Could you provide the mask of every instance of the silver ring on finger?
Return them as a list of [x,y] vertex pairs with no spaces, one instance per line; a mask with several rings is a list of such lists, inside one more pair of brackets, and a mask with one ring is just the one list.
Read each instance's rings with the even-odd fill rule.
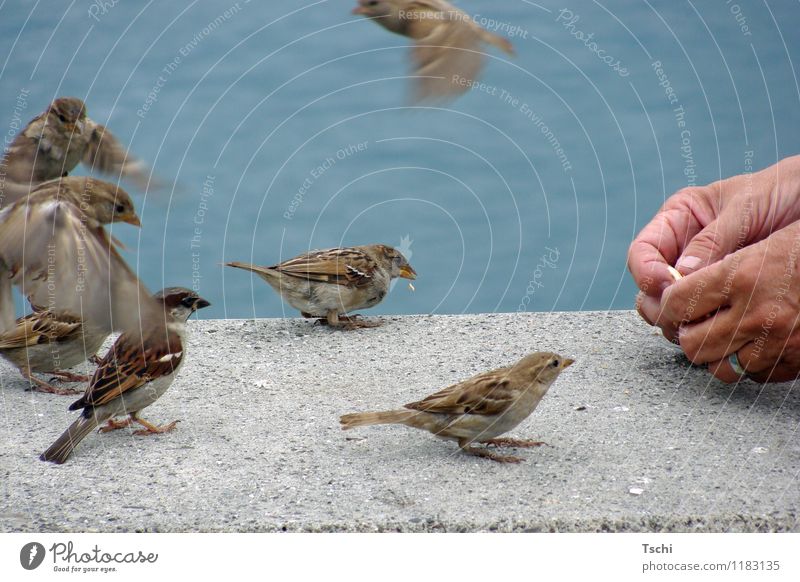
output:
[[735,373],[741,377],[747,374],[746,370],[743,368],[739,360],[736,351],[728,356],[728,361],[731,367]]

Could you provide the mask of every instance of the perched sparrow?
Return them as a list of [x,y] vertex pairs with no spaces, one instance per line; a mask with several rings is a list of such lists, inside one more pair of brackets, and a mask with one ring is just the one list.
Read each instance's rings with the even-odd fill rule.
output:
[[415,42],[412,56],[415,70],[415,101],[421,101],[454,97],[466,91],[476,80],[484,64],[483,43],[491,44],[513,56],[515,50],[507,39],[489,32],[474,22],[470,16],[445,0],[358,0],[359,4],[352,12],[372,19],[390,31],[412,38]]
[[0,355],[17,367],[22,375],[39,391],[58,394],[75,394],[73,390],[61,389],[33,376],[32,373],[45,373],[75,382],[86,382],[90,378],[64,371],[94,356],[108,335],[107,332],[93,330],[84,326],[80,318],[72,314],[35,308],[32,313],[18,319],[14,328],[0,335]]
[[0,183],[0,207],[10,204],[24,196],[33,188],[43,182],[68,175],[81,162],[92,169],[117,179],[121,176],[135,180],[138,186],[147,187],[148,171],[143,163],[129,155],[125,147],[103,126],[96,123],[86,116],[85,105],[80,99],[67,97],[57,99],[51,103],[47,110],[33,119],[16,137],[9,147],[0,163],[0,174],[5,174],[5,180]]
[[140,222],[129,195],[122,189],[107,182],[85,177],[67,177],[43,183],[26,198],[0,211],[0,334],[15,327],[14,307],[11,292],[11,285],[18,285],[32,303],[54,311],[73,313],[100,332],[140,328],[142,318],[148,316],[155,320],[162,319],[161,309],[118,253],[115,242],[104,230],[104,225],[114,222],[125,222],[138,226]]
[[368,326],[345,314],[354,310],[369,308],[381,302],[387,293],[392,279],[398,277],[416,279],[416,273],[399,251],[386,245],[377,244],[363,246],[314,250],[271,267],[265,267],[239,262],[226,263],[228,266],[249,270],[259,275],[291,305],[300,311],[304,317],[324,317],[329,325],[350,328]]
[[[185,323],[189,316],[197,310],[209,306],[209,302],[188,289],[176,287],[164,289],[153,297],[162,307],[162,315],[166,320],[166,327],[156,326],[143,335],[123,333],[101,361],[84,395],[70,406],[70,410],[82,410],[80,417],[40,456],[41,460],[60,464],[65,462],[79,442],[101,423],[109,422],[100,432],[105,432],[125,427],[134,422],[145,428],[134,433],[138,435],[165,433],[174,429],[177,421],[158,427],[138,417],[139,412],[156,401],[169,388],[186,357]],[[128,419],[116,423],[112,418],[128,414]]]
[[406,410],[349,414],[340,418],[343,430],[378,424],[400,424],[428,431],[439,437],[456,440],[463,452],[501,462],[521,462],[522,458],[497,455],[487,450],[470,446],[477,442],[496,446],[529,447],[545,444],[541,442],[495,438],[517,426],[531,414],[563,369],[575,361],[550,352],[538,352],[526,356],[513,365],[482,373],[464,381],[446,388],[422,400],[405,405]]

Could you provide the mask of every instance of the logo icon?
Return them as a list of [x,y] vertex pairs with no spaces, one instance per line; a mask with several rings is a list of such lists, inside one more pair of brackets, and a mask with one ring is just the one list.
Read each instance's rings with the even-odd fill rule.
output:
[[45,549],[43,545],[37,542],[30,542],[23,546],[20,552],[20,562],[23,568],[27,570],[33,570],[39,567],[45,558]]

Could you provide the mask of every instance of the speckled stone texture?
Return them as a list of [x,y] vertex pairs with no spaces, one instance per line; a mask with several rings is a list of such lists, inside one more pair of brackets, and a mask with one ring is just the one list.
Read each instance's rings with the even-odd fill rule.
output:
[[[0,430],[4,439],[0,459],[0,530],[34,532],[135,531],[799,531],[800,395],[795,385],[722,384],[688,361],[632,312],[578,312],[438,316],[385,317],[381,327],[341,333],[302,319],[192,321],[188,360],[173,388],[142,416],[155,423],[182,420],[172,434],[136,438],[127,430],[89,435],[69,462],[61,467],[39,461],[37,456],[71,423],[70,398],[24,391],[26,384],[10,366],[0,363]],[[578,360],[561,376],[534,414],[509,436],[544,440],[551,446],[509,452],[527,459],[519,465],[503,465],[459,453],[455,444],[399,425],[340,431],[337,416],[347,412],[394,408],[486,369],[509,364],[530,351],[552,350]]]

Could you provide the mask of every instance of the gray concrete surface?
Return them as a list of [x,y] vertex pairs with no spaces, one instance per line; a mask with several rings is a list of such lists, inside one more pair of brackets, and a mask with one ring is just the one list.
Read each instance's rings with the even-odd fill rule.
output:
[[[65,411],[72,398],[28,392],[15,370],[0,364],[0,428],[4,443],[0,452],[0,530],[33,532],[104,531],[799,531],[800,393],[795,385],[722,384],[688,363],[676,348],[658,336],[631,312],[586,312],[578,313],[389,317],[380,328],[341,333],[298,319],[193,321],[188,363],[169,392],[143,416],[157,423],[181,419],[176,432],[153,437],[133,437],[127,430],[89,436],[66,465],[54,466],[36,458],[69,423],[75,414]],[[529,420],[518,427],[513,436],[545,440],[552,446],[515,452],[527,460],[519,465],[503,465],[457,453],[456,445],[404,427],[372,427],[342,433],[336,419],[344,412],[393,408],[483,370],[502,365],[535,350],[553,350],[576,358]]]

